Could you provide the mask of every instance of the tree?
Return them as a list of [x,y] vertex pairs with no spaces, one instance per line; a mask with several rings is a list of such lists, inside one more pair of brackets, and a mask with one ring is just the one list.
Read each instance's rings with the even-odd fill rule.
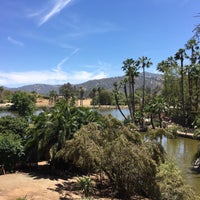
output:
[[75,97],[77,93],[76,87],[71,85],[72,84],[69,83],[62,85],[59,89],[60,96],[61,94],[65,99],[68,103],[71,97],[72,99],[75,98]]
[[83,106],[83,100],[85,91],[83,87],[80,87],[79,91],[80,105],[81,106]]
[[103,89],[102,89],[99,94],[99,104],[102,105],[112,105],[113,101],[112,93],[107,90]]
[[14,169],[16,165],[20,160],[24,154],[24,147],[22,146],[22,142],[19,136],[10,133],[6,133],[2,134],[0,132],[0,165],[3,165],[5,168],[5,170],[14,170]]
[[49,90],[49,104],[52,105],[50,104],[55,104],[56,100],[57,100],[57,96],[58,96],[56,91],[55,90],[51,90],[50,92]]
[[13,104],[11,107],[11,110],[16,111],[18,112],[20,116],[28,117],[32,115],[35,109],[36,96],[35,98],[35,96],[24,92],[18,91],[19,92],[15,92],[12,97],[12,100],[11,100]]
[[93,88],[89,95],[90,98],[92,98],[92,105],[96,105],[97,103],[97,89],[95,88]]
[[[127,77],[128,81],[128,85],[129,91],[128,95],[125,96],[129,97],[127,99],[127,101],[129,108],[131,119],[134,123],[135,111],[135,76],[136,78],[139,74],[138,69],[138,63],[134,60],[131,57],[130,59],[126,59],[123,63],[122,69]],[[126,87],[126,83],[125,86]],[[126,88],[124,89],[126,90]]]
[[158,115],[159,123],[160,128],[162,128],[162,115],[166,113],[167,111],[168,113],[169,107],[164,98],[160,96],[155,96],[157,97],[154,97],[150,103],[149,103],[145,109],[146,109],[146,111],[150,113],[151,119],[151,123],[154,130],[155,126],[153,122],[153,116]]
[[27,121],[22,117],[2,116],[4,117],[0,117],[0,133],[4,134],[5,133],[9,133],[20,136],[20,138],[24,140],[25,142],[26,136],[26,132],[29,125]]
[[50,156],[51,161],[53,161],[55,155],[58,151],[64,147],[66,140],[69,140],[73,138],[75,132],[80,129],[81,126],[93,121],[100,121],[101,115],[98,113],[89,109],[90,108],[72,106],[70,103],[66,103],[65,99],[61,99],[55,106],[48,111],[44,112],[37,116],[33,122],[33,127],[30,127],[29,132],[29,140],[27,143],[26,148],[27,152],[35,152],[33,153],[28,153],[33,157],[35,153],[39,156],[35,158],[40,160],[40,157],[46,157],[48,160]]
[[85,172],[89,174],[101,170],[107,177],[115,193],[121,199],[130,199],[134,196],[140,195],[154,199],[183,199],[187,200],[191,199],[195,199],[191,191],[187,190],[176,166],[167,160],[165,152],[161,145],[154,140],[149,138],[145,140],[145,138],[135,130],[132,124],[127,125],[125,126],[119,121],[110,116],[105,116],[103,124],[100,128],[96,123],[90,123],[86,126],[82,126],[80,130],[75,133],[75,137],[71,140],[66,141],[66,146],[57,153],[56,158],[59,159],[64,160],[68,167]]
[[180,107],[180,99],[178,94],[180,94],[179,80],[179,74],[177,66],[177,62],[175,61],[173,57],[168,57],[167,60],[164,60],[157,64],[157,70],[163,73],[164,80],[163,81],[163,86],[164,86],[161,92],[162,92],[162,96],[164,97],[166,101],[169,105],[174,107],[174,109],[178,109],[176,108]]
[[2,101],[2,95],[4,88],[3,86],[0,86],[0,101]]
[[176,60],[180,60],[180,66],[181,82],[180,86],[181,90],[181,103],[183,114],[184,117],[185,115],[185,102],[184,87],[184,58],[187,58],[187,55],[184,49],[179,49],[177,53],[176,53],[174,57]]
[[[145,80],[145,67],[148,68],[153,64],[150,60],[150,58],[144,57],[145,56],[141,57],[138,59],[138,66],[142,68],[143,75],[143,79],[142,94],[142,103],[141,112],[143,116],[145,101],[145,91],[146,87]],[[144,121],[142,116],[142,129],[144,125]]]
[[115,82],[113,85],[114,87],[113,91],[115,100],[115,102],[119,111],[122,115],[125,121],[126,120],[127,122],[127,119],[123,112],[122,112],[119,102],[119,92],[120,86],[117,86],[119,85]]
[[199,51],[198,53],[199,47],[197,41],[194,39],[192,39],[188,41],[185,46],[186,49],[191,51],[190,59],[191,63],[191,64],[187,66],[188,82],[188,86],[189,98],[188,107],[190,112],[192,111],[193,107],[192,108],[193,102],[192,103],[193,96],[193,74],[194,74],[193,72],[196,65],[195,65],[197,61],[197,59],[199,56]]

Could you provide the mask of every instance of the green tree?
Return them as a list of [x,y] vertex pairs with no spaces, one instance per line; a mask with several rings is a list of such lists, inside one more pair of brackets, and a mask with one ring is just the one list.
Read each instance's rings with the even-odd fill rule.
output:
[[100,105],[112,105],[113,101],[113,98],[112,93],[107,90],[103,89],[102,89],[99,94],[99,101]]
[[179,93],[177,87],[178,83],[177,72],[177,64],[173,57],[168,57],[167,60],[164,60],[157,64],[157,70],[163,73],[164,79],[163,84],[164,86],[162,90],[162,94],[168,103],[168,104],[172,106],[177,107],[178,98],[177,93]]
[[83,106],[83,102],[84,96],[85,91],[83,87],[80,87],[79,91],[80,105],[81,106]]
[[97,89],[95,88],[93,88],[89,95],[90,98],[92,98],[92,105],[97,105]]
[[184,67],[184,59],[187,58],[187,55],[184,49],[179,49],[177,53],[176,53],[174,58],[177,60],[180,60],[180,66],[181,82],[180,86],[181,90],[181,103],[182,109],[181,107],[183,114],[184,117],[185,115],[185,100],[184,85],[184,72],[185,74],[184,70],[185,72]]
[[8,133],[8,132],[12,134],[18,135],[19,136],[25,140],[26,140],[26,133],[27,129],[29,126],[28,122],[22,117],[5,116],[1,117],[0,118],[0,133],[5,134],[3,133]]
[[[143,68],[142,69],[143,77],[142,94],[142,101],[141,112],[143,116],[145,101],[145,95],[146,85],[145,80],[146,82],[145,73],[145,68],[149,68],[153,63],[149,60],[151,59],[143,56],[138,59],[139,67]],[[144,125],[144,120],[142,116],[142,129]]]
[[193,80],[194,76],[193,78],[194,73],[192,73],[196,70],[194,70],[196,66],[197,59],[199,56],[199,47],[197,41],[195,39],[191,39],[186,43],[185,47],[186,49],[191,51],[190,60],[191,61],[190,65],[187,65],[187,69],[186,67],[188,78],[188,88],[189,98],[188,107],[190,113],[193,109]]
[[33,127],[30,127],[29,134],[29,139],[26,146],[27,153],[29,151],[31,156],[34,156],[34,153],[31,152],[36,152],[35,154],[39,155],[41,155],[35,158],[39,160],[41,156],[45,156],[53,160],[55,155],[60,149],[64,147],[66,140],[72,139],[75,132],[80,129],[81,126],[90,122],[91,121],[96,121],[100,120],[100,114],[94,111],[92,111],[88,108],[82,107],[76,107],[66,103],[65,99],[61,99],[53,108],[48,111],[41,113],[33,122]]
[[138,63],[134,60],[131,57],[130,59],[126,59],[123,63],[122,69],[127,77],[128,81],[128,97],[127,101],[129,108],[131,119],[133,121],[134,121],[135,113],[135,77],[137,77],[139,73],[138,70]]
[[55,90],[51,90],[50,92],[49,90],[49,104],[55,104],[56,101],[58,96],[57,92]]
[[36,96],[35,98],[35,96],[24,92],[18,91],[14,93],[12,97],[12,100],[11,100],[13,104],[11,107],[11,110],[16,111],[18,112],[20,116],[28,117],[32,115],[35,109]]
[[153,98],[151,102],[147,105],[145,109],[147,113],[150,113],[151,119],[151,123],[154,130],[155,126],[153,122],[153,117],[154,119],[155,115],[157,115],[159,120],[159,125],[161,129],[162,127],[162,115],[166,114],[169,110],[169,107],[164,98],[160,96],[157,96]]
[[0,86],[0,101],[4,101],[2,99],[2,94],[4,90],[4,87],[2,86]]
[[74,86],[69,83],[62,85],[59,90],[60,95],[62,95],[65,99],[68,103],[71,98],[72,98],[72,99],[76,97],[77,93],[76,87]]
[[3,165],[5,168],[5,170],[14,170],[16,165],[20,160],[24,154],[24,147],[22,146],[22,142],[19,136],[10,133],[6,133],[2,134],[0,132],[0,165]]

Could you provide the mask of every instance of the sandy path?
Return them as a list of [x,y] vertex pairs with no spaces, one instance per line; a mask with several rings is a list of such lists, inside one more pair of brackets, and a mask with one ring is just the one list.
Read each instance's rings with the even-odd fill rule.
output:
[[0,200],[15,200],[20,197],[26,197],[27,200],[55,200],[66,199],[64,200],[73,199],[81,199],[81,194],[77,191],[73,191],[73,189],[69,187],[72,186],[76,184],[76,180],[72,179],[66,179],[68,180],[60,179],[54,179],[50,177],[44,177],[36,176],[26,173],[16,173],[12,174],[0,175]]

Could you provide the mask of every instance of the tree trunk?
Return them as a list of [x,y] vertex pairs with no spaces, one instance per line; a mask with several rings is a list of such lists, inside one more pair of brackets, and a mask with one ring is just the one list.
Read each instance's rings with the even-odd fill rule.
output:
[[153,114],[150,115],[151,126],[152,124],[152,129],[155,129],[155,126],[153,120]]
[[[182,106],[183,116],[185,116],[185,105],[184,90],[184,77],[183,62],[183,57],[181,60],[181,100]],[[185,122],[184,123],[185,125]]]
[[141,108],[142,118],[141,123],[143,129],[144,127],[144,113],[143,115],[144,111],[144,105],[145,91],[145,74],[144,65],[142,66],[143,72],[143,80],[142,95],[142,107]]
[[135,85],[134,76],[132,73],[131,78],[131,93],[130,94],[131,102],[132,116],[131,115],[132,122],[134,122],[135,114],[135,97],[134,92],[135,94],[135,90],[134,83]]
[[117,94],[115,94],[115,99],[117,107],[120,113],[121,113],[125,120],[127,120],[126,116],[125,116],[120,107],[118,99]]

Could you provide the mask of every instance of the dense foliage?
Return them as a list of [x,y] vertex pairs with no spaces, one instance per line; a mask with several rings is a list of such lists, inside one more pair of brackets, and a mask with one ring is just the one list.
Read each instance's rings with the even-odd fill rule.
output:
[[[167,162],[166,155],[161,145],[154,140],[148,139],[143,139],[140,133],[136,132],[136,127],[130,124],[125,126],[122,123],[111,116],[106,116],[101,127],[96,123],[90,123],[86,126],[82,126],[80,130],[76,132],[71,140],[67,140],[64,147],[56,153],[55,162],[58,166],[63,165],[68,168],[89,173],[96,172],[100,172],[106,174],[114,191],[116,192],[117,196],[123,199],[128,199],[137,194],[155,199],[165,199],[167,191],[169,199],[174,199],[171,197],[177,195],[177,196],[189,200],[191,196],[195,199],[194,195],[190,190],[184,191],[185,186],[181,177],[177,169],[172,176],[170,169],[166,172],[163,171],[163,166],[168,165]],[[171,191],[163,187],[163,182],[167,182],[170,181],[174,181]],[[165,176],[161,173],[166,173],[166,176]]]
[[53,159],[57,151],[61,149],[64,145],[66,140],[73,138],[74,133],[79,130],[81,126],[89,123],[90,122],[100,120],[101,117],[99,113],[92,111],[88,108],[80,107],[76,107],[69,102],[69,105],[65,100],[61,99],[61,100],[57,102],[55,106],[45,112],[40,113],[33,121],[32,127],[29,130],[29,139],[27,143],[26,148],[27,152],[33,152],[29,155],[35,155],[33,156],[39,155],[34,159],[40,159],[49,158]]
[[4,116],[6,117],[0,117],[0,165],[4,165],[5,166],[5,170],[9,170],[14,169],[16,165],[22,158],[24,154],[24,146],[27,141],[27,137],[26,133],[29,125],[27,121],[24,118],[20,117]]
[[19,92],[15,92],[12,97],[12,101],[13,105],[11,106],[11,110],[13,111],[17,111],[20,116],[28,117],[32,115],[35,109],[35,106],[36,98],[33,94],[29,94],[24,92],[18,91]]
[[0,165],[2,165],[4,166],[6,170],[11,170],[15,169],[16,164],[18,163],[24,154],[24,148],[22,144],[22,142],[19,136],[10,133],[6,133],[4,134],[0,134]]

